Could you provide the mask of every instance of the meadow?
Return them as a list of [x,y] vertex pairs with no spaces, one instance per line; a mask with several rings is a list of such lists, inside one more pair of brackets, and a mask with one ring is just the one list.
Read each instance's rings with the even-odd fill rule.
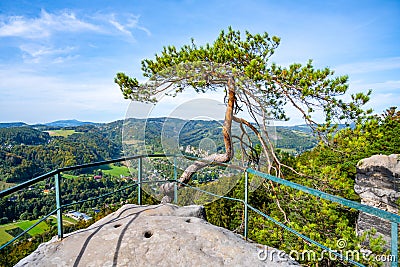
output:
[[[13,236],[6,232],[16,228],[21,228],[19,229],[25,230],[31,226],[39,220],[32,220],[30,221],[26,220],[28,221],[23,221],[11,223],[3,225],[0,225],[0,244],[3,244],[7,242],[13,238]],[[34,236],[42,233],[48,230],[49,230],[49,226],[44,222],[42,222],[28,232],[29,235]]]
[[68,130],[63,129],[59,130],[55,130],[45,131],[45,132],[49,133],[50,136],[57,136],[68,137],[68,136],[73,134],[76,133],[80,133],[82,132],[77,132],[74,130]]

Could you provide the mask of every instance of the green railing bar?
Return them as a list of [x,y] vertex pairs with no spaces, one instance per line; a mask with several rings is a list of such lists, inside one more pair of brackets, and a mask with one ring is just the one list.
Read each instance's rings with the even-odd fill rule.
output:
[[[174,185],[174,203],[177,204],[178,204],[178,190],[177,183],[175,182]],[[177,181],[177,164],[176,157],[174,157],[174,181],[175,181]]]
[[61,194],[60,177],[60,173],[58,172],[54,175],[55,183],[55,193],[57,212],[57,220],[58,238],[61,239],[63,238],[63,234],[62,215],[62,203]]
[[396,214],[392,213],[370,206],[365,205],[363,204],[330,194],[311,188],[277,177],[267,174],[248,168],[247,172],[278,183],[304,192],[324,199],[328,200],[359,210],[388,220],[392,222],[400,223],[400,216]]
[[245,172],[245,183],[244,202],[245,203],[244,210],[245,208],[244,215],[244,236],[247,241],[248,233],[248,174],[249,173]]
[[138,158],[138,177],[137,181],[138,187],[138,205],[141,205],[142,203],[142,194],[141,196],[142,190],[141,186],[142,180],[142,173],[143,169],[142,158]]
[[397,267],[398,265],[398,224],[394,222],[391,222],[391,255],[392,259],[391,266],[393,267]]

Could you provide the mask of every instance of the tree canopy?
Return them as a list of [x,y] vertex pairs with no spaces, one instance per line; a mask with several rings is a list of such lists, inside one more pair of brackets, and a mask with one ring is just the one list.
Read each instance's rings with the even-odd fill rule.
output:
[[[157,95],[165,93],[175,95],[192,87],[197,93],[202,93],[212,90],[224,90],[226,94],[224,101],[226,108],[223,132],[226,154],[214,154],[205,159],[206,161],[229,162],[233,156],[231,128],[233,122],[239,123],[243,131],[242,135],[238,137],[241,144],[243,159],[264,166],[263,170],[281,177],[280,169],[281,165],[273,151],[273,147],[267,131],[268,120],[290,120],[286,110],[286,104],[293,106],[300,114],[306,123],[318,133],[328,133],[334,130],[337,122],[349,122],[362,119],[369,111],[365,112],[362,107],[369,99],[370,92],[351,95],[351,100],[347,102],[342,99],[348,88],[348,76],[334,76],[334,72],[328,68],[316,69],[310,59],[305,65],[294,63],[287,67],[281,66],[270,62],[271,57],[280,44],[280,38],[272,36],[265,32],[261,34],[252,34],[246,31],[244,35],[229,27],[226,32],[222,31],[214,43],[201,46],[196,45],[193,38],[190,45],[185,45],[178,49],[173,46],[166,46],[160,53],[155,55],[155,59],[146,59],[142,61],[142,74],[150,79],[146,84],[140,84],[137,79],[130,77],[123,73],[118,73],[115,79],[125,98],[137,101],[151,103],[157,102]],[[184,171],[181,177],[181,182],[188,182],[192,174],[207,164],[197,162]],[[247,131],[253,131],[257,137],[262,148],[262,155],[257,155],[255,146],[248,137]],[[255,123],[246,120],[240,116],[245,109],[253,119]],[[319,122],[316,118],[323,115],[325,121]],[[264,157],[264,161],[259,160]]]

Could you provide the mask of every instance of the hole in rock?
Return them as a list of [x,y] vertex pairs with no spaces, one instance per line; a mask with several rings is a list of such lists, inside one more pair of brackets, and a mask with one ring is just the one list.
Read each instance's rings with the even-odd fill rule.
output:
[[186,219],[185,222],[190,223],[191,223],[191,219]]
[[146,238],[150,238],[153,234],[151,231],[145,231],[144,234],[145,239]]
[[117,224],[112,227],[117,228],[121,226],[121,224]]

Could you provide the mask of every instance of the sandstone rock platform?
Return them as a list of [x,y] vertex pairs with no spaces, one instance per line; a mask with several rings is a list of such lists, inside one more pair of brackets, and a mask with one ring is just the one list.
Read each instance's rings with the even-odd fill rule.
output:
[[264,246],[246,241],[240,236],[226,229],[209,224],[205,219],[204,206],[193,206],[179,207],[175,205],[167,204],[144,206],[128,204],[85,229],[69,234],[62,240],[53,239],[46,243],[40,245],[37,250],[19,262],[16,266],[299,266],[296,262],[290,260],[286,254]]

